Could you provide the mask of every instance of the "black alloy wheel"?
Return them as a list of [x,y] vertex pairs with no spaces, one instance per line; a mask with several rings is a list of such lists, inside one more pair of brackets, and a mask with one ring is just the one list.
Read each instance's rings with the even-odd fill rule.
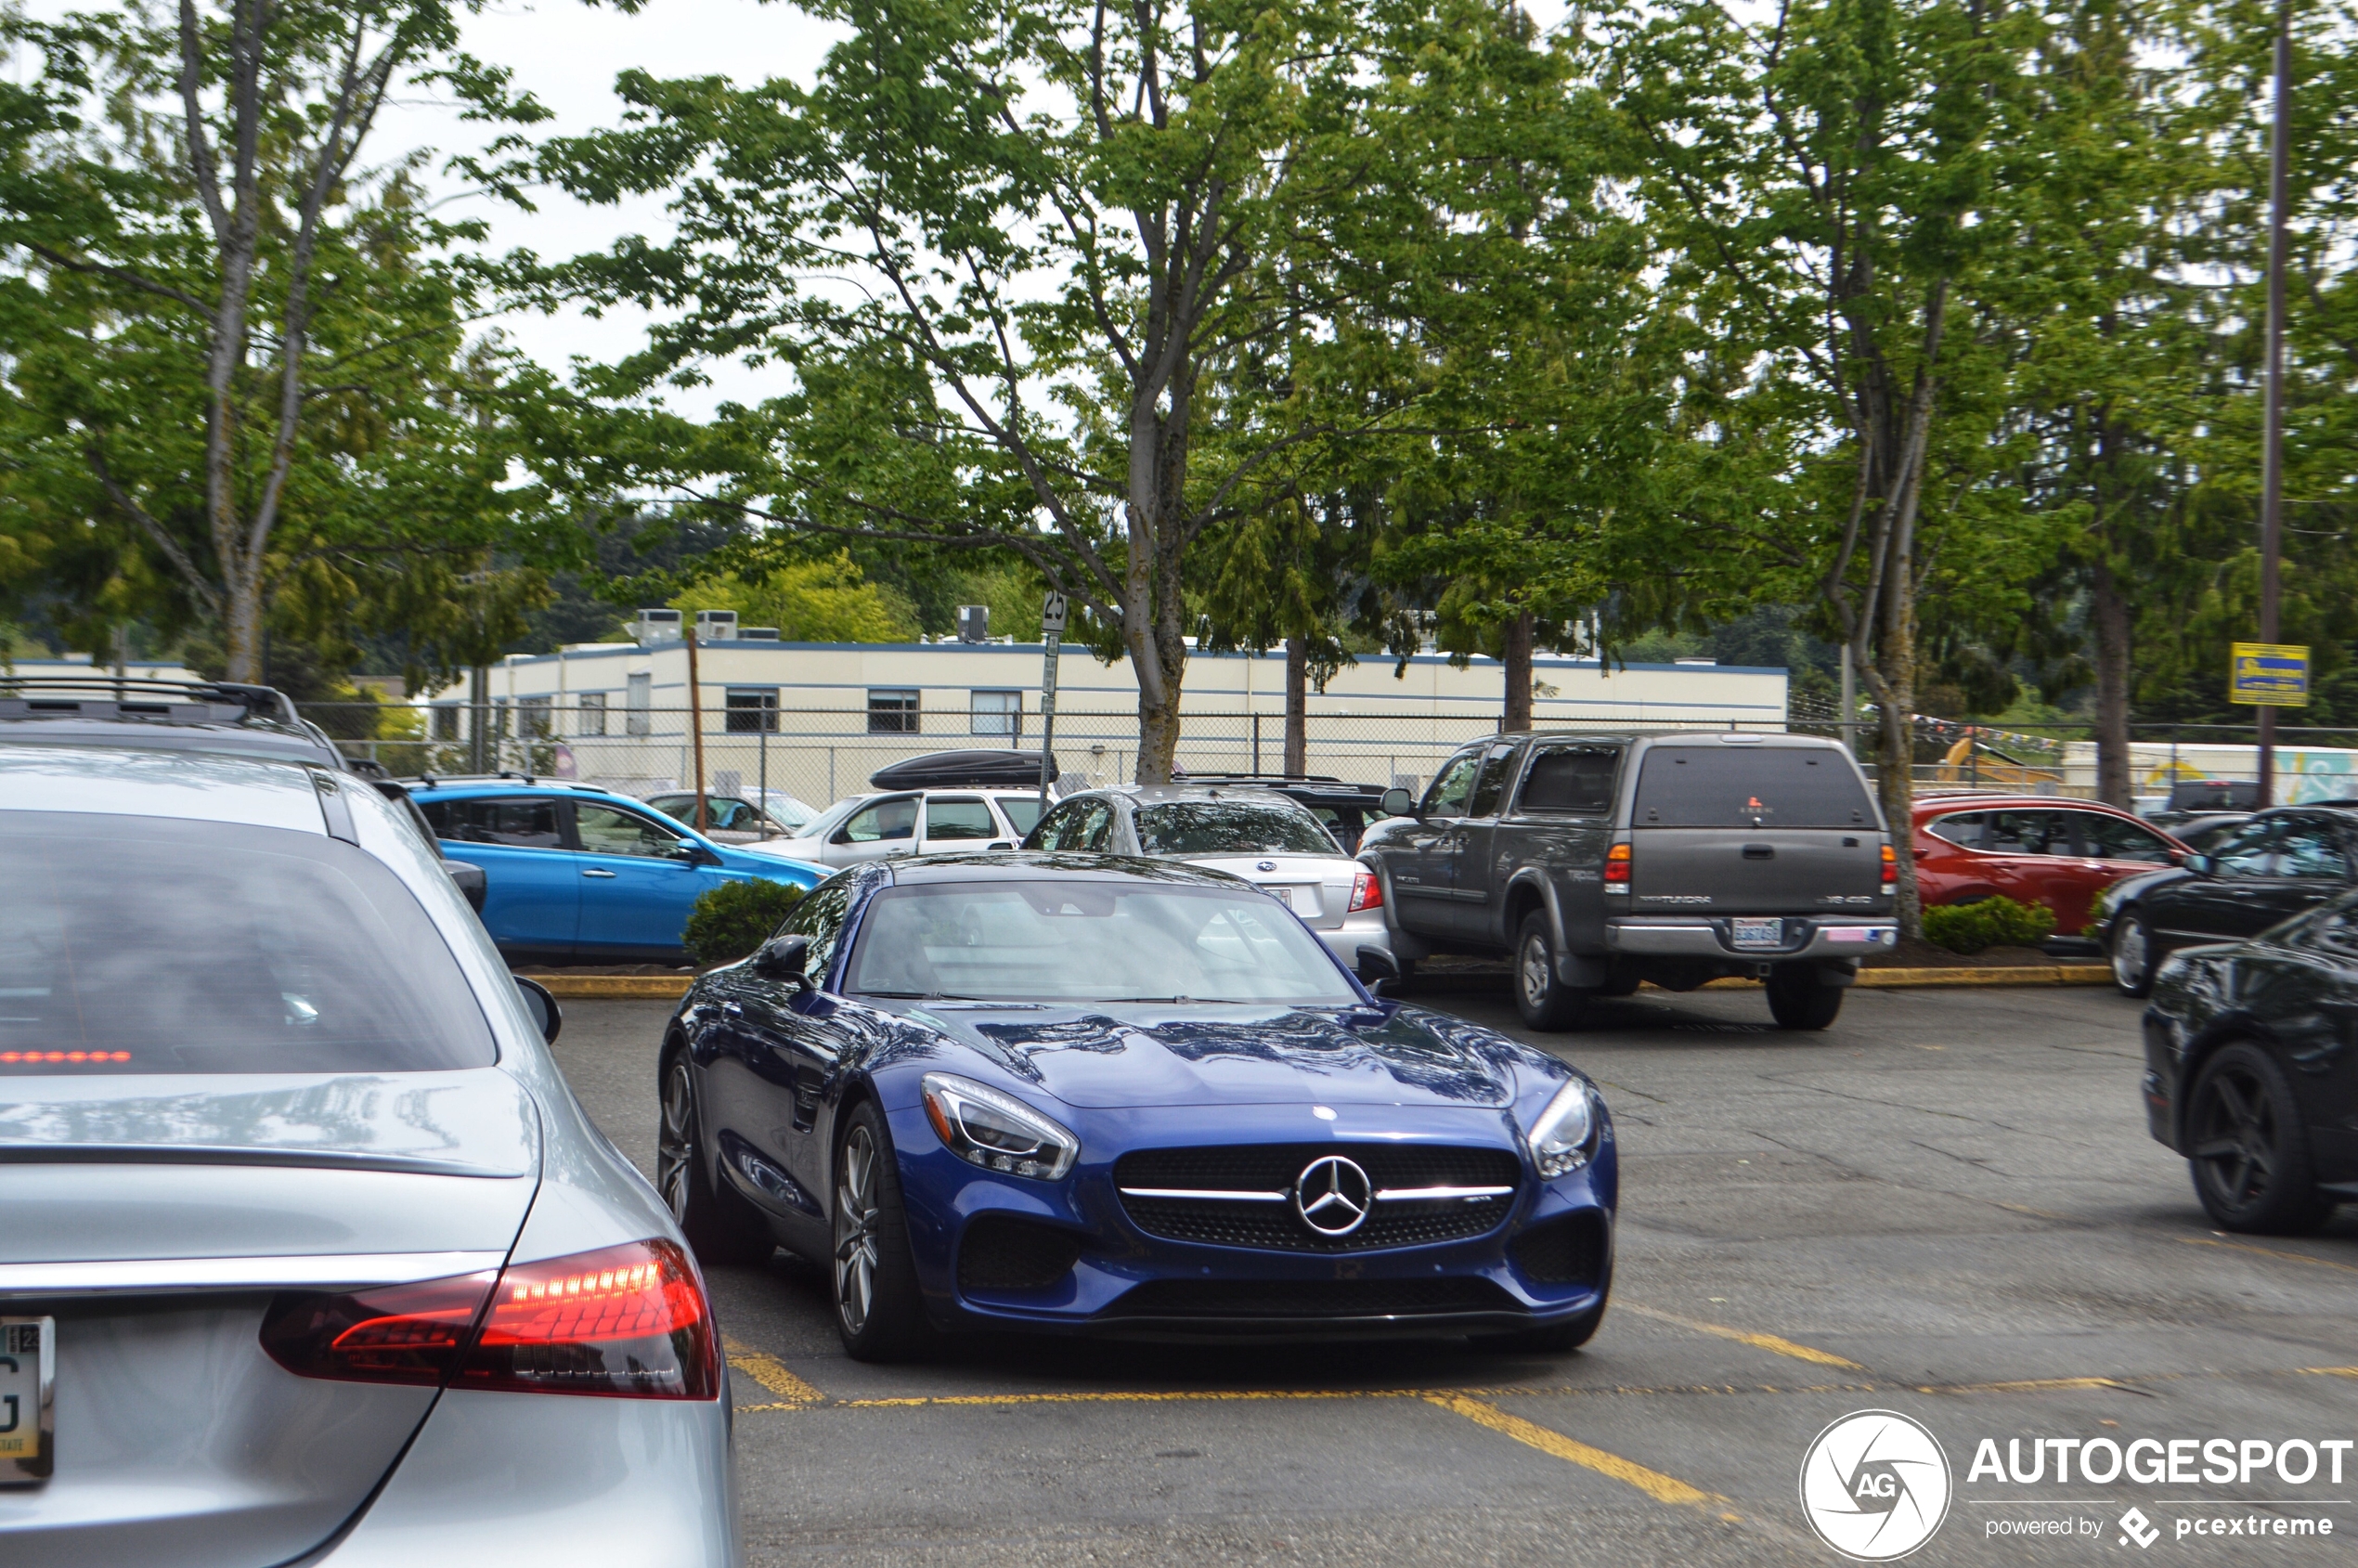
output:
[[1558,973],[1557,955],[1545,910],[1535,910],[1526,914],[1520,927],[1514,962],[1514,991],[1520,1014],[1527,1026],[1538,1030],[1560,1031],[1570,1029],[1579,1015],[1584,994],[1564,985]]
[[2157,965],[2151,932],[2143,916],[2127,913],[2115,918],[2109,959],[2115,984],[2121,994],[2132,998],[2144,998],[2152,991]]
[[657,1155],[657,1189],[698,1259],[705,1263],[763,1262],[774,1251],[775,1243],[766,1221],[750,1201],[722,1182],[717,1188],[707,1175],[700,1139],[692,1070],[685,1050],[674,1052],[664,1076]]
[[925,1315],[910,1245],[895,1157],[882,1118],[872,1102],[862,1100],[850,1113],[836,1151],[830,1275],[839,1336],[850,1356],[862,1362],[905,1359],[926,1349],[936,1337]]
[[1776,1023],[1784,1030],[1815,1030],[1826,1029],[1837,1017],[1846,991],[1843,988],[1822,984],[1814,965],[1805,963],[1772,965],[1765,987],[1769,1008]]
[[2190,1171],[2200,1201],[2212,1219],[2229,1231],[2294,1235],[2314,1229],[2331,1213],[2335,1200],[2318,1190],[2305,1127],[2288,1082],[2269,1052],[2253,1042],[2239,1042],[2222,1048],[2203,1064],[2189,1097],[2186,1126]]

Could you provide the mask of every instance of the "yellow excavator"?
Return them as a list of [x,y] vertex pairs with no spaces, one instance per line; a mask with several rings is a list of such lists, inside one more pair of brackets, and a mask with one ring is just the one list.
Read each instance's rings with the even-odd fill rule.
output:
[[1936,774],[1937,782],[1943,784],[1965,784],[1996,788],[2035,790],[2041,785],[2059,786],[2064,780],[2060,769],[2033,766],[1997,750],[1981,738],[1978,731],[1968,731],[1945,752]]

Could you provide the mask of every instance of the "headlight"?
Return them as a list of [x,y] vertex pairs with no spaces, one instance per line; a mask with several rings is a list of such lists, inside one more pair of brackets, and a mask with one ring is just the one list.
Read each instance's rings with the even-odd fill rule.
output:
[[943,1073],[927,1073],[922,1080],[922,1095],[927,1116],[944,1145],[967,1162],[997,1173],[1045,1180],[1060,1179],[1071,1169],[1079,1150],[1079,1139],[1068,1130],[1009,1095],[965,1079]]
[[1526,1140],[1541,1178],[1551,1179],[1579,1169],[1590,1158],[1600,1127],[1599,1108],[1593,1092],[1584,1081],[1575,1078],[1562,1086],[1533,1126]]

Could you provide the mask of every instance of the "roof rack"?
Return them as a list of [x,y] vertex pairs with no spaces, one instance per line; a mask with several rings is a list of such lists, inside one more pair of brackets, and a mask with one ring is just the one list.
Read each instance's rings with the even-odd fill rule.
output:
[[74,718],[183,723],[269,723],[308,730],[290,699],[274,688],[253,684],[204,681],[192,682],[105,675],[96,672],[85,676],[19,676],[0,674],[0,719]]

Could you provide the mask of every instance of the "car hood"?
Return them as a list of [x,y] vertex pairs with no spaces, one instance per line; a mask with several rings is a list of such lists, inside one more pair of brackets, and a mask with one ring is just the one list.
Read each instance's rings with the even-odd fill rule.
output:
[[912,1010],[911,1017],[991,1057],[1010,1073],[1070,1106],[1098,1108],[1263,1104],[1394,1105],[1496,1108],[1512,1102],[1520,1046],[1481,1027],[1393,1004],[1337,1009],[1240,1005],[1045,1005],[1018,1008],[933,1003]]
[[2182,867],[2169,867],[2150,871],[2135,873],[2119,879],[2105,891],[2105,907],[2107,913],[2117,911],[2131,901],[2162,887],[2194,878],[2196,874]]
[[804,854],[814,853],[818,846],[809,841],[774,839],[740,844],[717,844],[724,866],[730,869],[756,872],[767,876],[800,872],[807,875],[809,887],[831,874],[830,868],[781,848],[790,844],[800,844]]

